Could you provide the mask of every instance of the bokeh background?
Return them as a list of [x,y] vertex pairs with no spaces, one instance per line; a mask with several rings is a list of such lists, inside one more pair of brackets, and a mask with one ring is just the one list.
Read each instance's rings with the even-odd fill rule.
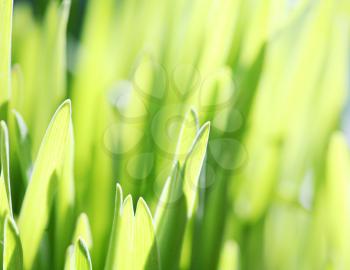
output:
[[[350,2],[345,0],[147,0],[76,0],[68,1],[15,0],[13,31],[13,46],[14,82],[19,84],[14,107],[22,114],[31,135],[34,157],[53,112],[66,97],[72,99],[75,146],[74,176],[75,188],[73,216],[83,211],[89,215],[94,241],[92,256],[95,269],[101,269],[105,258],[112,216],[115,182],[120,182],[126,194],[130,193],[136,198],[143,197],[154,211],[166,178],[170,173],[180,127],[186,113],[192,108],[197,111],[201,124],[210,120],[212,125],[207,157],[198,189],[197,213],[185,234],[179,268],[184,269],[294,269],[350,269],[350,173],[348,148],[344,136],[350,136],[349,79]],[[19,209],[24,186],[15,184],[14,208]],[[23,179],[23,174],[14,172],[13,179]]]

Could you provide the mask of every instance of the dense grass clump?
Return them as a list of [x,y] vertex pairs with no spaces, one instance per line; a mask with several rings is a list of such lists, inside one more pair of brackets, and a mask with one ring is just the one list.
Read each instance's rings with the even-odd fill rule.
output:
[[26,1],[0,0],[0,263],[4,269],[45,269],[192,270],[271,270],[350,269],[350,154],[341,123],[347,97],[349,73],[350,6],[347,0],[257,1],[253,0],[144,0]]

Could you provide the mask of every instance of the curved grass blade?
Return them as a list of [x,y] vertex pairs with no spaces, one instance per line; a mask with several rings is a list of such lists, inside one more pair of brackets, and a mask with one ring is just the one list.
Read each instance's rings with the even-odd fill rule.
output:
[[0,156],[1,154],[1,175],[4,180],[6,191],[8,201],[9,209],[9,213],[12,218],[12,206],[11,197],[10,180],[9,161],[10,163],[9,152],[9,144],[8,131],[6,123],[2,120],[0,123],[0,134],[1,140],[0,144],[1,150]]
[[12,218],[8,216],[5,220],[4,227],[4,239],[3,246],[4,244],[3,253],[3,269],[12,270],[18,270],[23,269],[23,256],[22,247],[18,230],[16,225]]
[[19,218],[19,223],[20,233],[22,241],[24,253],[24,268],[29,269],[32,267],[43,233],[48,221],[50,209],[50,205],[52,200],[53,184],[52,178],[58,166],[62,164],[64,151],[69,135],[69,128],[71,116],[71,105],[68,99],[58,108],[52,119],[46,132],[40,147],[37,158],[34,165],[32,176],[25,195]]
[[207,146],[209,137],[210,129],[210,124],[208,121],[199,131],[191,150],[186,159],[184,166],[184,192],[187,202],[187,213],[188,217],[192,216],[194,206],[197,193],[198,185],[199,178],[203,164],[206,154]]
[[93,243],[92,242],[92,238],[90,226],[89,222],[88,217],[85,213],[82,213],[78,218],[77,224],[76,227],[73,238],[73,242],[77,242],[80,239],[84,239],[85,243],[88,248],[91,248]]
[[92,269],[92,265],[90,255],[87,246],[84,241],[83,239],[79,238],[75,244],[74,250],[75,260],[75,270],[90,270]]

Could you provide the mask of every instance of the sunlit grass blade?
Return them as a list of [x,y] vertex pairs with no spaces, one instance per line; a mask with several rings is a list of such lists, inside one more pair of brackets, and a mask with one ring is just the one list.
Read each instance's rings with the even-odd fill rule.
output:
[[134,258],[136,258],[135,263],[134,269],[137,270],[160,270],[159,254],[157,245],[152,217],[149,209],[145,201],[141,197],[137,203],[135,219],[134,246],[135,251]]
[[12,270],[19,270],[23,269],[23,256],[22,247],[18,230],[16,225],[12,218],[9,215],[5,220],[4,224],[3,257],[3,269]]
[[131,195],[128,195],[125,199],[122,206],[122,213],[119,227],[118,228],[119,232],[118,236],[117,253],[115,258],[117,265],[116,269],[124,270],[129,269],[133,269],[133,254],[134,244],[133,240],[134,226],[134,221],[133,223],[134,216],[133,203]]
[[117,253],[118,238],[119,230],[119,225],[122,207],[123,201],[123,193],[120,185],[118,183],[116,186],[115,205],[113,222],[112,227],[112,231],[111,233],[109,246],[105,266],[105,270],[111,270],[116,269],[117,265],[117,259],[116,261]]
[[79,238],[84,239],[84,241],[86,245],[89,249],[92,247],[93,241],[92,243],[92,238],[90,226],[88,216],[84,213],[83,213],[79,215],[76,226],[73,238],[73,242],[77,242]]
[[90,227],[88,218],[86,214],[82,213],[78,218],[73,237],[73,244],[69,246],[66,252],[64,267],[65,270],[85,270],[92,269],[92,264],[89,250],[92,246],[92,239]]
[[30,269],[34,261],[44,231],[48,221],[53,192],[52,179],[54,173],[62,163],[63,155],[69,135],[69,125],[71,118],[71,108],[70,101],[65,101],[57,110],[52,119],[41,144],[34,166],[32,176],[25,195],[19,219],[19,227],[24,253],[24,265],[25,269]]
[[[158,249],[155,237],[153,222],[150,210],[145,202],[141,197],[138,202],[135,215],[133,209],[132,196],[127,196],[122,205],[120,210],[121,214],[116,222],[117,227],[113,229],[113,233],[117,231],[117,235],[112,235],[114,241],[110,242],[116,246],[110,246],[109,260],[106,269],[112,269],[129,270],[127,269],[140,270],[147,269],[152,270],[156,270],[160,269]],[[117,197],[116,205],[118,208],[121,197]],[[121,194],[121,190],[117,186],[117,196]],[[118,215],[118,210],[115,211]]]
[[[161,264],[165,269],[177,269],[180,259],[182,244],[188,219],[192,216],[195,201],[198,191],[198,183],[203,164],[206,154],[207,145],[209,137],[210,124],[206,123],[199,131],[195,133],[196,129],[196,120],[195,116],[192,112],[184,122],[181,134],[179,140],[186,140],[185,143],[178,142],[183,152],[181,145],[189,147],[187,155],[182,166],[177,162],[174,166],[171,176],[167,180],[163,189],[158,205],[155,218],[157,240],[159,245]],[[188,137],[191,133],[193,136],[192,144],[188,144],[188,138],[182,137],[187,131]],[[194,119],[188,123],[192,125],[186,126],[188,119]],[[167,243],[172,243],[171,247]]]
[[198,189],[198,184],[199,178],[201,171],[206,155],[208,141],[209,137],[210,127],[210,123],[206,123],[200,130],[193,144],[192,148],[187,157],[184,166],[184,192],[187,202],[187,213],[188,217],[192,217],[193,210]]
[[92,265],[90,256],[89,251],[86,244],[83,239],[80,238],[76,241],[74,249],[75,263],[75,270],[92,270]]

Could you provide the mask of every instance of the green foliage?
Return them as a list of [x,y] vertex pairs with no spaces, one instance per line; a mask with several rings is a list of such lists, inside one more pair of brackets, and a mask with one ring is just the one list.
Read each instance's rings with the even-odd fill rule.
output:
[[350,269],[350,205],[349,198],[350,152],[345,136],[341,131],[348,90],[350,39],[350,4],[345,0],[258,1],[254,0],[145,0],[25,1],[0,0],[0,263],[3,269],[130,270],[211,270],[215,269],[268,270]]

